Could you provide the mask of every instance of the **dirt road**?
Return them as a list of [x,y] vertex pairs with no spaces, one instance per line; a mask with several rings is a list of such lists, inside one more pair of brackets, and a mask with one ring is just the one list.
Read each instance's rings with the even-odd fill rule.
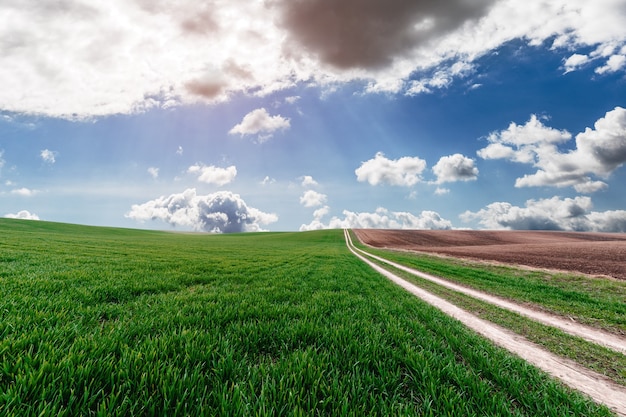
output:
[[[614,383],[603,376],[587,369],[574,362],[555,355],[522,337],[512,332],[461,309],[449,302],[426,291],[386,270],[365,257],[358,248],[354,247],[347,229],[345,235],[347,246],[353,254],[393,282],[454,318],[460,321],[468,327],[502,347],[517,355],[573,388],[589,396],[595,401],[606,405],[614,411],[617,415],[626,417],[626,388]],[[622,349],[625,341],[621,341]]]

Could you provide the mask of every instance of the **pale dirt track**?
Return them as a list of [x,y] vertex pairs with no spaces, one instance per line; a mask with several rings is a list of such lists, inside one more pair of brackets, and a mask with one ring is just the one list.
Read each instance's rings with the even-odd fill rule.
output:
[[578,272],[583,274],[608,276],[626,281],[626,233],[595,233],[536,231],[526,231],[424,230],[401,230],[355,229],[354,231],[361,242],[369,246],[423,252],[511,264],[546,269]]
[[[346,242],[351,252],[379,272],[398,285],[452,317],[460,321],[471,329],[531,363],[551,375],[559,379],[569,386],[588,395],[596,401],[606,405],[620,416],[626,416],[626,388],[614,383],[601,375],[579,365],[574,362],[551,353],[520,336],[516,334],[457,307],[451,303],[428,292],[408,282],[374,263],[359,253],[359,249],[353,246],[348,232],[345,231]],[[618,345],[622,345],[623,341],[618,340]]]

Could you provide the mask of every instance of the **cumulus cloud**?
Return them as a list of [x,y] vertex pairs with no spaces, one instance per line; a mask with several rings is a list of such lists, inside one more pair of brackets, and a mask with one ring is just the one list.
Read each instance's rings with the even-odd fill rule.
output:
[[189,167],[187,172],[198,176],[198,181],[210,184],[221,186],[225,185],[233,181],[237,174],[237,170],[235,166],[230,166],[226,168],[222,168],[211,165],[212,166],[206,166],[199,164],[197,164]]
[[126,217],[143,222],[149,220],[160,220],[174,226],[180,226],[190,228],[194,230],[216,233],[251,232],[262,231],[261,226],[275,222],[279,219],[275,214],[262,212],[258,209],[248,206],[239,195],[228,191],[222,191],[206,195],[198,195],[195,189],[188,189],[181,193],[165,196],[140,204],[133,205]]
[[442,157],[432,169],[437,178],[436,182],[439,184],[447,182],[465,181],[476,180],[479,170],[474,166],[475,161],[472,159],[457,153],[457,154]]
[[290,126],[290,120],[279,115],[271,116],[264,107],[252,111],[244,116],[242,122],[233,127],[229,132],[229,134],[251,135],[258,135],[259,141],[262,142],[272,137],[275,131],[280,130],[287,130]]
[[13,214],[11,213],[5,214],[5,218],[21,219],[28,220],[40,220],[39,216],[26,210],[22,210],[17,213]]
[[391,160],[385,157],[382,152],[378,152],[373,159],[363,162],[360,167],[355,170],[358,182],[367,182],[372,185],[386,184],[398,186],[413,186],[421,181],[421,175],[426,167],[426,162],[418,157],[402,157],[396,160]]
[[605,65],[599,67],[594,71],[598,74],[611,73],[616,72],[622,69],[626,64],[626,55],[614,55],[610,56]]
[[159,175],[159,168],[153,167],[149,167],[147,170],[148,173],[155,179],[157,179]]
[[300,204],[306,207],[314,207],[324,205],[327,200],[327,195],[317,192],[313,190],[306,190],[300,198]]
[[468,222],[476,220],[483,226],[488,229],[537,230],[556,230],[579,231],[608,232],[626,232],[626,211],[619,210],[600,212],[592,211],[592,200],[586,196],[580,196],[575,198],[564,198],[554,197],[550,199],[528,200],[524,207],[518,207],[506,202],[495,202],[476,212],[467,211],[460,216],[462,220]]
[[589,193],[606,188],[607,184],[603,181],[595,180],[590,176],[596,176],[606,180],[617,169],[626,163],[626,109],[617,106],[595,122],[594,129],[587,128],[575,137],[576,148],[565,152],[561,151],[557,145],[572,140],[570,132],[557,130],[546,126],[534,116],[522,127],[512,122],[508,129],[490,134],[487,139],[491,144],[477,152],[483,159],[506,159],[516,162],[530,164],[539,169],[533,174],[528,174],[516,180],[515,187],[540,186],[573,187],[579,192]]
[[332,217],[327,224],[322,221],[322,217],[328,213],[328,210],[324,211],[322,216],[316,216],[311,223],[301,225],[300,231],[325,229],[346,228],[374,228],[397,229],[452,229],[452,223],[433,211],[422,211],[418,216],[408,212],[392,212],[382,207],[377,209],[374,213],[362,212],[359,213],[346,210],[343,211],[343,218]]
[[312,176],[306,175],[299,178],[302,180],[301,185],[304,187],[318,186],[318,182],[314,180]]
[[44,162],[51,164],[53,164],[56,162],[56,158],[57,152],[46,149],[45,149],[40,152],[40,156]]

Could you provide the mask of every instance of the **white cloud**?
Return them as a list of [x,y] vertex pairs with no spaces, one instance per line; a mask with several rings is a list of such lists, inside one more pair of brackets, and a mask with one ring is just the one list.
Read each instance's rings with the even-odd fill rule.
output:
[[617,107],[595,122],[594,129],[587,128],[575,137],[576,148],[565,152],[560,151],[556,144],[571,141],[571,134],[566,131],[560,131],[544,126],[534,115],[525,126],[519,126],[512,122],[507,130],[490,134],[488,138],[490,144],[477,152],[480,157],[487,159],[504,159],[532,165],[539,169],[533,174],[528,174],[516,180],[515,187],[542,186],[573,187],[580,192],[592,192],[607,188],[606,183],[593,179],[591,175],[605,179],[626,162],[626,109]]
[[213,166],[206,166],[197,164],[189,167],[187,172],[193,174],[198,175],[198,181],[210,184],[221,186],[225,185],[233,181],[237,174],[237,170],[235,166],[230,166],[226,168],[222,168]]
[[364,212],[358,213],[345,210],[343,212],[344,218],[333,217],[329,222],[325,224],[321,221],[321,217],[315,217],[313,221],[307,225],[303,224],[300,228],[300,231],[325,229],[346,228],[372,228],[395,229],[452,229],[452,223],[433,211],[422,211],[418,216],[408,212],[391,212],[384,208],[379,208],[373,213]]
[[358,182],[367,182],[372,185],[386,184],[398,186],[413,186],[421,181],[421,175],[426,167],[426,162],[418,157],[403,157],[396,160],[387,159],[382,152],[378,152],[373,159],[363,162],[360,167],[355,170]]
[[320,219],[326,216],[330,212],[330,208],[329,206],[325,206],[315,210],[313,214],[315,220],[316,219]]
[[301,185],[304,187],[312,187],[317,186],[319,185],[317,181],[314,180],[312,176],[306,175],[302,177],[299,178],[302,180]]
[[290,126],[290,120],[279,115],[274,116],[270,116],[265,108],[260,108],[252,111],[244,116],[242,122],[233,127],[229,132],[229,134],[251,135],[255,135],[259,134],[258,140],[262,142],[272,137],[274,132],[278,130],[287,130]]
[[604,66],[596,68],[595,72],[598,74],[611,73],[616,72],[620,70],[625,67],[626,61],[626,55],[612,55],[606,62]]
[[453,155],[441,157],[437,164],[431,169],[437,177],[436,182],[439,184],[447,182],[465,181],[476,180],[479,170],[474,165],[475,161],[458,153]]
[[320,206],[326,203],[327,199],[327,195],[311,190],[306,190],[300,198],[300,204],[306,207],[313,207]]
[[253,207],[249,207],[239,195],[228,191],[222,191],[206,195],[197,195],[196,189],[187,189],[183,193],[160,197],[142,204],[134,204],[126,217],[143,222],[149,220],[160,220],[175,226],[180,226],[199,231],[218,233],[249,232],[262,231],[261,225],[269,224],[277,221],[278,217],[274,214],[263,212]]
[[261,181],[261,185],[265,186],[267,185],[276,183],[276,181],[275,179],[268,176],[267,176]]
[[468,222],[476,220],[483,226],[488,229],[537,230],[557,230],[580,231],[609,232],[626,232],[626,211],[622,210],[599,212],[592,211],[592,202],[590,198],[581,196],[574,198],[564,198],[554,197],[550,199],[528,200],[525,207],[518,207],[506,202],[495,202],[476,212],[467,211],[460,216],[462,220]]
[[437,187],[434,193],[436,194],[434,195],[444,195],[449,193],[450,191],[449,189],[440,187]]
[[147,170],[148,173],[155,179],[157,179],[159,175],[159,168],[153,167],[149,167]]
[[442,69],[438,69],[433,75],[420,78],[420,79],[409,82],[406,92],[407,95],[416,95],[424,93],[431,93],[435,90],[446,88],[450,86],[456,78],[464,78],[470,75],[475,70],[474,66],[468,63],[459,61],[448,67],[443,67]]
[[6,218],[20,219],[29,220],[40,220],[39,216],[26,210],[22,210],[15,214],[9,213],[4,216]]
[[551,40],[554,53],[567,51],[566,71],[578,69],[583,61],[570,58],[595,46],[604,56],[589,54],[590,61],[601,62],[598,73],[624,70],[621,50],[626,42],[626,17],[621,0],[526,0],[478,0],[366,2],[354,0],[265,1],[217,0],[208,3],[189,0],[178,0],[85,2],[77,0],[65,0],[61,2],[3,2],[0,8],[0,110],[73,118],[143,111],[155,107],[167,108],[175,105],[228,100],[240,93],[263,96],[302,82],[325,86],[356,80],[366,81],[367,91],[420,92],[447,87],[455,78],[471,75],[477,60],[516,38],[535,46]]
[[183,153],[184,151],[182,146],[178,146],[176,153],[178,155],[183,155]]
[[584,65],[589,62],[589,56],[585,54],[581,54],[575,53],[565,60],[564,64],[565,72],[567,73],[578,69]]
[[54,164],[56,161],[57,152],[46,149],[45,149],[40,152],[40,155],[43,161],[50,164]]
[[22,187],[24,188],[15,189],[11,191],[11,195],[12,194],[25,197],[29,197],[33,196],[38,193],[38,192],[39,191],[26,188]]

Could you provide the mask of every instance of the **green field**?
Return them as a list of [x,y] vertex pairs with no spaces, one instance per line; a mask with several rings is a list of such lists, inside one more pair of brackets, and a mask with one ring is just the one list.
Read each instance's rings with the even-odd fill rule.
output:
[[300,233],[266,233],[231,235],[184,234],[90,227],[0,218],[0,416],[149,415],[326,415],[515,416],[611,415],[608,410],[563,387],[529,365],[480,338],[456,322],[393,285],[349,253],[340,230]]

